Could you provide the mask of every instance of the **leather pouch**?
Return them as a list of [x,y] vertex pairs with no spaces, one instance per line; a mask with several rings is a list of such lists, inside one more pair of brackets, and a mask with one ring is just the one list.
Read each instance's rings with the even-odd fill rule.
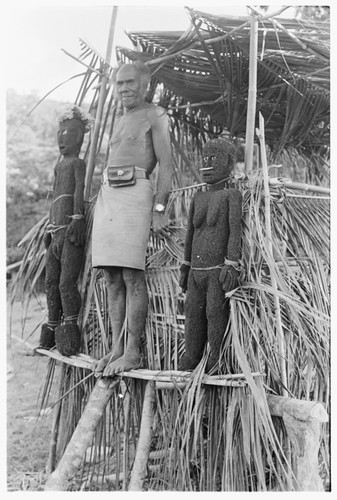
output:
[[135,168],[132,164],[127,166],[113,166],[107,167],[107,177],[109,186],[116,187],[121,187],[133,185],[136,183]]

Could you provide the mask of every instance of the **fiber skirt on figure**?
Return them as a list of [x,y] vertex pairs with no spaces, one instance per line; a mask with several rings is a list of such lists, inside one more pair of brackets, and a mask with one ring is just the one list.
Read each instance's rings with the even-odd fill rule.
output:
[[92,267],[105,267],[109,266],[128,267],[145,270],[145,261],[152,215],[153,188],[150,180],[137,178],[135,184],[130,186],[116,187],[110,186],[107,180],[106,171],[104,171],[102,185],[96,202],[92,234]]

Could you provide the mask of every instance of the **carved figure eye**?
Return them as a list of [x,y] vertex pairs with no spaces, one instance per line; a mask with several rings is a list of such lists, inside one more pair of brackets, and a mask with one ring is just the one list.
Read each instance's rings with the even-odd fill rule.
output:
[[211,161],[217,158],[216,157],[215,155],[214,155],[210,155],[212,156],[204,156],[203,159],[205,161],[211,160]]

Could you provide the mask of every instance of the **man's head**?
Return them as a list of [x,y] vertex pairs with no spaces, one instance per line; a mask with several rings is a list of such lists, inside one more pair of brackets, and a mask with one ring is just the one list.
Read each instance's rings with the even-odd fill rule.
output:
[[225,139],[217,138],[219,139],[213,139],[205,143],[203,150],[203,167],[199,170],[201,170],[204,181],[209,184],[214,184],[230,177],[234,164],[236,151],[232,141]]
[[128,64],[124,64],[117,69],[114,74],[113,79],[117,96],[121,101],[123,105],[126,109],[134,109],[145,101],[145,98],[149,81],[151,76],[149,68],[144,63],[137,61],[134,63]]

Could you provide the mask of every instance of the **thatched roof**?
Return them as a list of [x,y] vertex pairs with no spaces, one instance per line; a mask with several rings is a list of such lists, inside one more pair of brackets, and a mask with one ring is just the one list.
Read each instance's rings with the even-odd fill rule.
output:
[[[234,137],[245,137],[249,75],[250,19],[218,16],[188,9],[191,20],[190,26],[186,32],[131,32],[129,36],[136,50],[118,47],[120,59],[142,60],[150,65],[154,79],[165,86],[164,104],[178,120],[193,123],[197,127],[218,135],[224,128]],[[266,141],[276,152],[290,145],[307,153],[329,145],[330,103],[330,60],[329,23],[325,22],[282,19],[260,17],[258,29],[257,112],[261,111],[265,120]],[[192,107],[180,107],[190,103]]]

